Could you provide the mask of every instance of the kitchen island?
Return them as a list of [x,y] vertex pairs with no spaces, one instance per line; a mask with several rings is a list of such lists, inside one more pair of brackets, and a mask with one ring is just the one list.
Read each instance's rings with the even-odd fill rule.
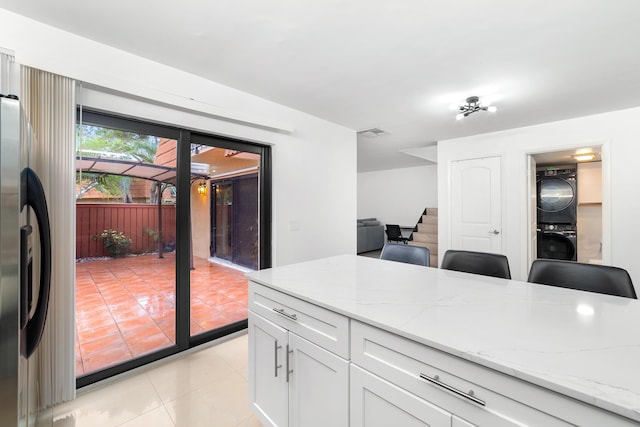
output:
[[249,368],[250,400],[253,410],[265,425],[290,426],[377,426],[390,425],[495,426],[538,425],[623,426],[640,425],[640,303],[636,300],[360,257],[345,255],[249,273]]

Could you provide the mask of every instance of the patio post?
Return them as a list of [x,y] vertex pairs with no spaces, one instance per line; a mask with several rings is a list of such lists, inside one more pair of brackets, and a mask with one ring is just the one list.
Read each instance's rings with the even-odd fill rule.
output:
[[164,247],[162,241],[162,228],[163,230],[162,221],[162,182],[156,181],[157,190],[158,194],[157,196],[158,216],[158,248],[159,256],[158,254],[159,259],[163,259],[163,255]]
[[190,218],[189,223],[190,245],[190,270],[195,270],[193,255],[193,246],[192,227],[192,222]]

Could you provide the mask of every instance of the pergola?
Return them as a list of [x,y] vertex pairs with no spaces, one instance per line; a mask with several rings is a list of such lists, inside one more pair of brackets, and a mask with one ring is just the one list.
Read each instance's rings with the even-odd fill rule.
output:
[[[83,151],[76,156],[76,171],[85,173],[109,175],[115,175],[154,181],[157,183],[158,225],[159,229],[158,242],[158,246],[159,258],[163,258],[163,250],[162,237],[163,233],[162,226],[162,194],[168,185],[176,186],[177,174],[177,168],[173,167],[144,162],[140,159],[132,155],[124,154],[92,151]],[[210,178],[205,174],[199,174],[191,172],[191,183],[197,180]],[[193,270],[193,260],[191,255],[191,267]]]

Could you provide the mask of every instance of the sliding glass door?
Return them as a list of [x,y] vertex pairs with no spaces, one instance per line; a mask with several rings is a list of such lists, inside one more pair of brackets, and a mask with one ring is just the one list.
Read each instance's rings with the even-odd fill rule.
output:
[[222,259],[232,261],[233,257],[232,232],[233,216],[232,218],[233,198],[233,187],[231,182],[227,181],[212,184],[212,221],[213,237],[211,255],[213,257],[218,257]]
[[254,270],[258,268],[259,237],[258,204],[258,195],[259,176],[256,172],[249,174],[213,183],[212,188],[214,196],[212,200],[212,222],[211,226],[213,232],[211,249],[211,256],[226,260],[234,264]]
[[127,121],[85,113],[78,129],[76,161],[76,375],[80,378],[90,378],[130,362],[175,347],[176,287],[176,194],[175,189],[177,142],[174,135],[169,136],[164,129],[144,128],[129,125]]
[[194,133],[184,130],[97,113],[84,111],[78,127],[77,173],[76,356],[77,383],[80,387],[246,327],[247,309],[247,283],[243,272],[270,266],[270,154],[267,147]]
[[263,150],[246,144],[204,136],[193,136],[190,149],[191,165],[191,204],[192,252],[190,283],[190,333],[197,342],[201,337],[246,323],[247,315],[247,282],[244,273],[260,268],[260,188],[263,160]]

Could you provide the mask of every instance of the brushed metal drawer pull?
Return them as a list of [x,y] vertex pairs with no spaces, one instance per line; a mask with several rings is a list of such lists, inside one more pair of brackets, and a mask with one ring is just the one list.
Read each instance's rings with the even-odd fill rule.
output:
[[282,308],[279,309],[273,308],[273,312],[274,311],[292,320],[298,321],[297,316],[296,314],[292,314],[286,313],[284,309]]
[[290,348],[288,344],[286,347],[286,381],[288,384],[290,377],[290,376],[293,372],[293,369],[290,369],[290,359],[289,361],[290,354],[294,353],[293,352]]
[[278,345],[278,341],[276,340],[274,344],[275,362],[275,375],[274,375],[277,379],[278,375],[278,369],[282,367],[282,365],[280,364],[278,364],[278,350],[282,348],[282,346],[280,345]]
[[486,405],[486,402],[474,396],[473,389],[466,393],[442,382],[440,380],[438,375],[435,375],[433,378],[421,373],[418,375],[423,379],[430,382],[451,392],[467,399],[479,405],[484,406]]

